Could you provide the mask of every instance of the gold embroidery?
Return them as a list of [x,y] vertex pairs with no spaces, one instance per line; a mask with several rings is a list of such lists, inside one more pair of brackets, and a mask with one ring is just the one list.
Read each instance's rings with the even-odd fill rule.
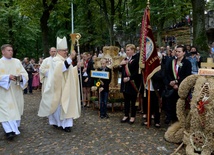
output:
[[5,73],[5,71],[2,67],[0,70],[0,73]]
[[11,103],[8,105],[9,109],[14,109],[14,105],[15,104]]
[[19,68],[17,68],[16,71],[17,74],[19,74],[21,69]]

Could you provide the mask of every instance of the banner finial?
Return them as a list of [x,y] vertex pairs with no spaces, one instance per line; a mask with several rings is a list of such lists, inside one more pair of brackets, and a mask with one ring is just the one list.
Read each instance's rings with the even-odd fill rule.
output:
[[150,2],[151,1],[147,0],[147,7],[150,8]]

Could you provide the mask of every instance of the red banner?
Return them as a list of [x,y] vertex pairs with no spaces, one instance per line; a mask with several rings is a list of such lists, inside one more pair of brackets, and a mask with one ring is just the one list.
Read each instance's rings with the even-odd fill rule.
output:
[[149,8],[146,8],[145,12],[144,10],[144,15],[142,20],[142,24],[140,42],[140,54],[139,65],[142,70],[143,68],[143,72],[144,84],[158,71],[160,70],[160,61],[158,57],[157,51],[153,35],[152,30],[150,23],[150,12]]

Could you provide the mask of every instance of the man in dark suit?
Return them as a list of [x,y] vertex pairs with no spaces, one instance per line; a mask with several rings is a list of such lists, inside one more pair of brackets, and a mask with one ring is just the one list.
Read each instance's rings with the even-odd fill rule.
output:
[[[131,124],[133,124],[135,120],[137,106],[135,105],[137,98],[137,96],[139,92],[140,83],[142,82],[140,73],[139,75],[138,73],[139,65],[139,53],[135,53],[135,45],[131,44],[128,44],[126,47],[126,53],[128,57],[126,58],[120,63],[121,67],[122,76],[121,81],[121,90],[119,90],[123,93],[125,101],[125,113],[123,118],[121,121],[121,123],[128,122]],[[129,115],[130,107],[131,105],[131,117],[129,120]]]
[[178,94],[178,89],[180,84],[187,76],[191,75],[191,65],[190,61],[185,58],[186,50],[185,46],[179,45],[176,49],[175,59],[170,60],[169,65],[169,67],[167,67],[166,73],[168,88],[174,90],[172,94],[166,99],[166,118],[165,123],[168,124],[172,121],[176,121],[177,120],[176,111],[176,103],[179,97]]
[[35,70],[33,64],[31,63],[30,62],[28,57],[25,57],[23,62],[23,66],[25,69],[27,71],[29,80],[28,81],[28,87],[24,89],[24,94],[27,94],[28,90],[29,87],[29,93],[32,94],[33,92],[32,84],[33,78],[33,72],[35,72]]

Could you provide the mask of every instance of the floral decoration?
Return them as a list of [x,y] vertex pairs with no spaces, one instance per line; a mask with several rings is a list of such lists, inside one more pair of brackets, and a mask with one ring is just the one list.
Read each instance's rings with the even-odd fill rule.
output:
[[208,101],[207,100],[203,101],[204,100],[199,100],[197,103],[197,107],[199,114],[203,114],[205,110],[204,105],[208,103]]
[[183,65],[183,63],[180,63],[179,65],[180,69]]
[[101,84],[100,81],[97,81],[96,83],[96,87],[100,87]]

